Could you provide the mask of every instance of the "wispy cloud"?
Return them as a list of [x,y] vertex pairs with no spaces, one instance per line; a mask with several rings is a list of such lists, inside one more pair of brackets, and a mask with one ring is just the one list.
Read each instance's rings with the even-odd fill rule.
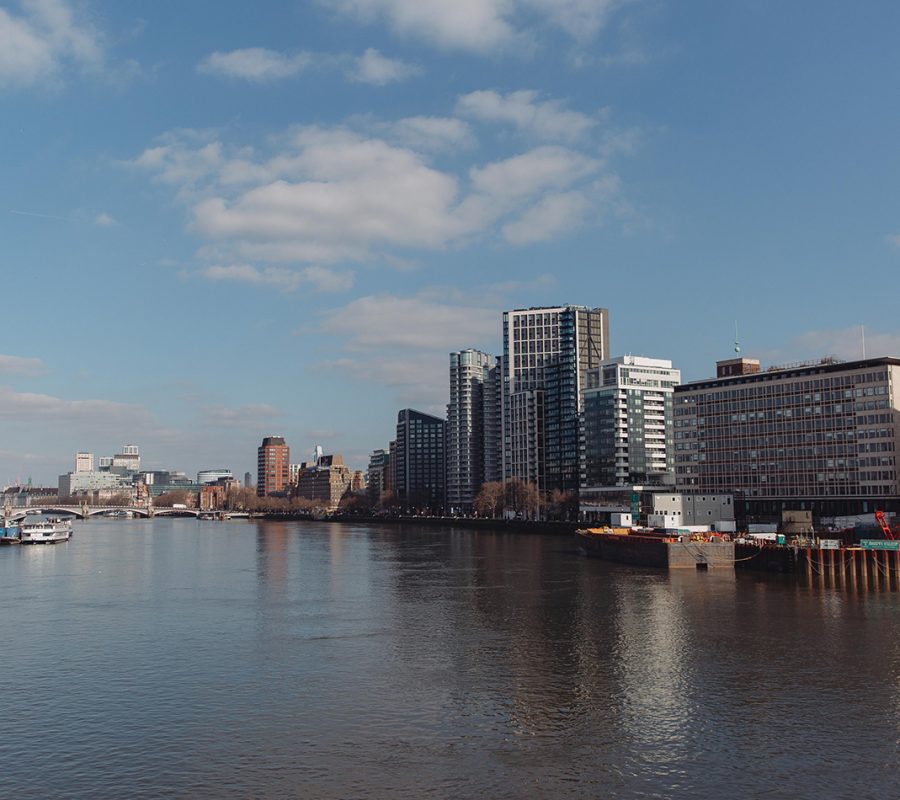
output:
[[55,80],[66,68],[97,69],[103,65],[104,53],[101,36],[75,6],[64,0],[30,0],[22,3],[20,14],[0,7],[0,87],[30,86],[45,80]]
[[43,375],[46,371],[45,366],[42,360],[37,358],[6,355],[0,354],[0,374],[5,375],[19,375],[32,377]]
[[306,52],[287,54],[259,47],[253,47],[225,52],[214,52],[202,60],[198,66],[198,71],[206,74],[261,83],[291,77],[310,67],[314,62],[314,56]]
[[625,0],[433,0],[426,2],[419,0],[319,0],[322,4],[339,13],[363,23],[384,22],[398,34],[411,38],[423,38],[442,47],[488,53],[515,45],[520,50],[532,45],[541,27],[551,27],[563,30],[575,40],[586,41],[594,37],[607,23],[611,14],[619,7],[625,4]]
[[515,91],[504,95],[492,90],[480,90],[461,96],[457,103],[457,114],[487,122],[507,124],[544,139],[556,141],[575,141],[582,138],[599,124],[599,119],[584,113],[566,109],[561,101],[552,99],[541,99],[538,92],[530,90]]
[[418,75],[422,73],[421,67],[399,60],[386,57],[377,50],[370,48],[355,60],[355,68],[350,74],[353,79],[360,82],[381,86],[391,83],[398,82]]

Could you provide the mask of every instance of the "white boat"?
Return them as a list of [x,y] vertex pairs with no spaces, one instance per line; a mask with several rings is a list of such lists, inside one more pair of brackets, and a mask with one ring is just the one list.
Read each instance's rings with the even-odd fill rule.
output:
[[71,520],[55,517],[33,521],[24,521],[21,527],[20,540],[22,544],[47,543],[53,544],[64,541],[68,541],[72,535],[72,527]]

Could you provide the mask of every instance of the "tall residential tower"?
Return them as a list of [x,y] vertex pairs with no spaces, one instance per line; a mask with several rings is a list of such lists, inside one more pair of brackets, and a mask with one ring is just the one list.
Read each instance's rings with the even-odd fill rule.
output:
[[494,357],[480,351],[470,349],[450,354],[450,401],[447,407],[447,503],[451,509],[469,509],[485,477],[485,444],[484,389],[494,362]]
[[257,495],[261,497],[283,494],[288,490],[290,483],[289,467],[290,461],[290,450],[283,437],[277,436],[265,437],[261,445],[258,449],[258,466]]
[[580,451],[582,444],[582,396],[587,371],[609,357],[608,309],[576,306],[523,308],[503,313],[502,431],[502,471],[505,479],[518,479],[533,483],[542,491],[556,489],[578,491],[580,469]]

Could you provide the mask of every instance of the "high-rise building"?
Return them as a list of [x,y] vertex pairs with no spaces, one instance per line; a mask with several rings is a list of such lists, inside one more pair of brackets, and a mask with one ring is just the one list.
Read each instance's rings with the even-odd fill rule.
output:
[[388,490],[390,482],[388,475],[390,468],[390,459],[388,451],[381,449],[376,449],[370,456],[367,475],[367,490],[369,502],[374,505],[379,502],[383,493]]
[[251,472],[247,471],[244,475],[244,488],[252,488],[252,476]]
[[582,398],[586,373],[609,357],[608,311],[603,308],[563,306],[519,309],[503,313],[502,406],[502,472],[505,479],[518,479],[534,483],[539,490],[578,490],[580,475],[580,450],[583,438],[582,421]]
[[446,471],[445,450],[446,420],[411,409],[404,409],[398,413],[397,434],[391,460],[394,465],[395,493],[400,504],[408,509],[430,509],[434,511],[442,510],[445,504],[445,477]]
[[262,444],[258,449],[258,466],[257,495],[261,497],[284,494],[289,486],[289,474],[290,450],[283,437],[277,436],[264,437]]
[[84,452],[78,452],[75,456],[75,473],[94,472],[94,456],[92,453]]
[[503,480],[502,461],[502,358],[497,357],[487,373],[482,390],[483,451],[484,455],[484,482],[497,482]]
[[876,510],[900,511],[900,485],[896,460],[900,429],[900,359],[884,357],[843,363],[832,359],[759,371],[758,361],[738,364],[736,359],[718,364],[718,377],[676,386],[674,397],[675,480],[679,490],[712,494],[734,491],[738,514],[750,521],[780,521],[782,510],[808,510],[825,517],[871,513]]
[[672,368],[672,361],[632,356],[624,356],[605,361],[596,369],[587,372],[584,394],[584,453],[581,482],[582,487],[674,484],[673,396],[675,387],[680,383],[680,371]]
[[447,505],[452,509],[469,509],[485,477],[484,404],[484,385],[494,361],[492,356],[477,350],[470,349],[450,354],[450,401],[447,407],[447,428],[446,458],[447,462],[446,485]]

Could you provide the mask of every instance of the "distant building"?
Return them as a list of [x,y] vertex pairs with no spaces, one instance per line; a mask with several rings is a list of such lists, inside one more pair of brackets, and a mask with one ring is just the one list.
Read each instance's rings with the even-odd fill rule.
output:
[[298,463],[293,463],[289,465],[289,482],[291,486],[295,486],[298,484],[300,475],[301,474],[302,464]]
[[121,453],[114,455],[110,466],[110,470],[124,475],[136,473],[140,471],[140,460],[139,449],[138,445],[128,444],[123,446]]
[[14,486],[6,487],[2,492],[2,500],[0,500],[0,513],[7,505],[13,508],[36,507],[50,503],[56,503],[59,498],[58,489],[51,487],[39,487],[28,484],[24,486]]
[[578,490],[580,475],[580,448],[582,440],[582,395],[587,371],[609,357],[608,309],[576,306],[522,308],[503,313],[502,406],[502,470],[505,479],[517,479],[535,484],[539,490]]
[[196,483],[200,485],[210,484],[214,484],[223,479],[233,480],[233,472],[229,469],[209,469],[207,470],[202,470],[197,473]]
[[75,473],[94,472],[94,456],[92,453],[84,452],[78,452],[75,456]]
[[445,483],[446,468],[445,451],[446,424],[443,419],[411,409],[404,409],[398,413],[397,433],[392,461],[394,465],[395,495],[400,504],[410,510],[429,509],[433,511],[442,510],[446,502]]
[[783,510],[810,511],[817,517],[847,516],[871,513],[877,510],[900,512],[897,452],[900,439],[900,366],[900,359],[887,357],[845,362],[829,359],[760,371],[757,364],[746,359],[734,359],[717,364],[717,377],[677,386],[674,395],[675,480],[680,491],[704,494],[734,493],[739,517],[752,521],[780,521]]
[[351,493],[365,493],[367,489],[367,481],[365,473],[360,470],[355,470],[352,474],[350,489]]
[[101,490],[130,491],[132,482],[124,476],[111,472],[91,471],[93,472],[72,472],[59,476],[58,483],[58,496],[63,497],[76,496],[95,493]]
[[209,484],[204,484],[199,491],[199,507],[200,511],[213,511],[220,510],[224,508],[227,492],[226,487],[221,485]]
[[277,436],[270,436],[265,438],[258,450],[258,466],[257,495],[261,497],[277,495],[283,495],[289,489],[289,476],[290,450],[283,437]]
[[352,489],[353,473],[344,463],[341,455],[322,455],[313,463],[302,463],[296,493],[298,497],[310,500],[330,511],[336,510],[344,496]]
[[244,475],[244,488],[252,488],[253,486],[252,478],[252,474],[248,471]]
[[446,503],[452,509],[469,509],[485,477],[485,455],[484,386],[494,362],[494,357],[481,351],[471,349],[450,353],[449,374],[450,401],[447,407],[446,438]]
[[388,490],[389,483],[390,457],[388,451],[381,449],[376,449],[370,456],[367,477],[367,491],[369,502],[375,506],[380,500],[383,493]]
[[680,371],[672,368],[672,361],[634,356],[624,356],[602,362],[600,366],[587,372],[583,399],[584,415],[584,454],[581,487],[602,486],[623,486],[631,484],[674,484],[673,396],[675,387],[680,383]]

